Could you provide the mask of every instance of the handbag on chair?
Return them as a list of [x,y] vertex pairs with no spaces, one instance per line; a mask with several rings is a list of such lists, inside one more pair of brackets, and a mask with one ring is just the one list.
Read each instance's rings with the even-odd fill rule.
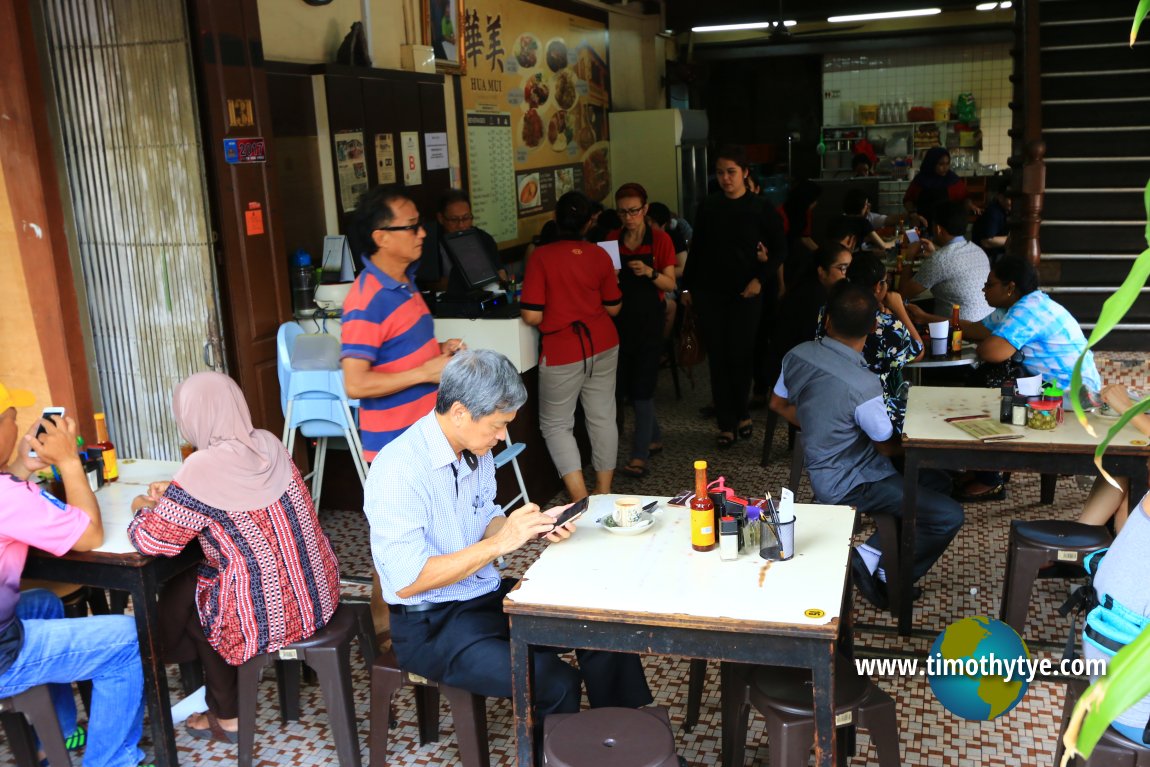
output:
[[706,352],[702,344],[701,336],[698,329],[696,312],[692,306],[681,306],[682,316],[676,353],[676,360],[679,366],[685,368],[694,366],[702,362],[706,356]]

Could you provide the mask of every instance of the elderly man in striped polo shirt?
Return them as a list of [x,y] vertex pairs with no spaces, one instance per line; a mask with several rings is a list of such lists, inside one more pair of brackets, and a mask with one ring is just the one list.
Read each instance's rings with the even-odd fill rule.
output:
[[[343,305],[341,363],[347,396],[360,399],[360,433],[366,459],[371,462],[384,446],[433,409],[439,377],[448,359],[464,346],[459,338],[438,343],[434,337],[433,319],[414,282],[425,234],[415,204],[394,188],[376,187],[364,194],[357,205],[356,218],[364,242],[371,243],[375,251],[363,259],[364,267]],[[372,596],[373,621],[377,634],[383,634],[388,628],[388,618],[375,577]]]

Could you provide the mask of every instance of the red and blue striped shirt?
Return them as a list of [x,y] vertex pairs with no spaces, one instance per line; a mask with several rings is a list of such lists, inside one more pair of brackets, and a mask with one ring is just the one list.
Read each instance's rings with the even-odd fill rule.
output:
[[[341,340],[342,344],[341,358],[367,359],[374,373],[396,373],[414,369],[440,354],[439,343],[435,340],[433,319],[422,297],[413,287],[418,264],[412,264],[407,273],[408,282],[401,283],[387,275],[368,259],[364,259],[365,265],[343,305]],[[360,434],[366,460],[371,461],[384,446],[433,409],[437,390],[437,384],[423,383],[389,395],[360,399]]]

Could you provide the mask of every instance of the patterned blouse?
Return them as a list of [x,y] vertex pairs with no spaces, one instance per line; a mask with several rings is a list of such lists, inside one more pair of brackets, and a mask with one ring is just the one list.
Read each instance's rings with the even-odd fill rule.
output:
[[339,565],[326,534],[321,529],[310,494],[298,470],[293,465],[293,481],[281,498],[266,508],[242,512],[226,512],[205,505],[173,481],[154,509],[140,509],[127,530],[134,547],[144,555],[175,556],[194,538],[199,538],[205,560],[199,565],[196,601],[201,623],[211,646],[230,664],[237,666],[256,655],[271,652],[312,635],[326,624],[339,604]]
[[[917,357],[924,347],[913,339],[905,325],[892,314],[880,311],[876,314],[876,329],[867,338],[863,352],[868,368],[879,376],[883,388],[885,405],[895,431],[901,434],[906,410],[908,383],[903,380],[902,368]],[[816,338],[825,337],[825,306],[820,309]]]

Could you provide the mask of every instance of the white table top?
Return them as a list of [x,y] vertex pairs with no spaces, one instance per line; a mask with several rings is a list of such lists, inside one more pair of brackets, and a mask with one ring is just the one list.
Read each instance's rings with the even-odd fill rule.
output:
[[100,506],[105,535],[104,543],[93,551],[109,553],[136,553],[128,538],[127,529],[134,515],[131,509],[131,502],[137,495],[146,494],[150,482],[170,480],[181,465],[179,462],[125,459],[118,462],[119,481],[103,485],[95,494]]
[[[947,422],[944,418],[968,415],[985,414],[997,419],[999,415],[1001,395],[998,389],[916,386],[910,389],[903,434],[904,442],[957,442],[980,443],[978,439]],[[1092,437],[1078,422],[1072,410],[1066,410],[1063,423],[1053,430],[1045,431],[1016,426],[1009,427],[1013,432],[1025,435],[1020,439],[990,443],[997,449],[1031,450],[1045,446],[1058,446],[1092,452],[1099,442],[1115,421],[1088,412],[1087,419],[1097,435]],[[1111,444],[1111,451],[1147,451],[1148,437],[1128,425]]]
[[977,360],[976,346],[972,345],[965,345],[959,355],[936,357],[927,353],[922,359],[908,363],[903,367],[910,368],[934,368],[964,366],[973,366]]
[[[742,553],[735,561],[721,561],[718,549],[703,553],[691,550],[688,508],[659,504],[653,530],[636,536],[620,536],[599,528],[597,520],[612,513],[614,495],[591,496],[591,504],[575,535],[559,545],[549,545],[506,599],[521,605],[598,610],[636,615],[636,622],[671,618],[696,622],[732,620],[746,622],[739,630],[767,629],[776,625],[824,626],[839,616],[855,514],[851,507],[796,504],[796,556],[789,561],[768,563],[755,552]],[[644,504],[656,498],[647,495]]]

